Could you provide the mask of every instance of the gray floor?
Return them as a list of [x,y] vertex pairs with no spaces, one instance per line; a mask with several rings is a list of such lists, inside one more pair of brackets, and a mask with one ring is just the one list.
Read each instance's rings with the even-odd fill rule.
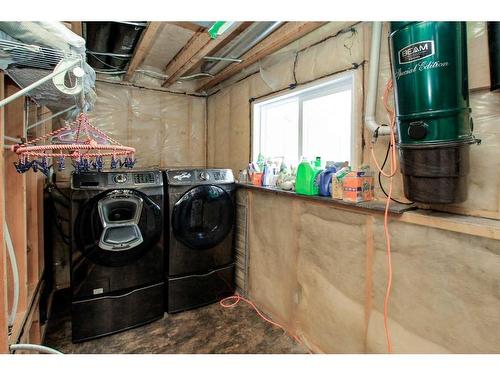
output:
[[48,323],[45,344],[66,353],[163,353],[167,354],[184,353],[260,353],[278,354],[307,353],[306,348],[298,344],[279,329],[260,319],[248,305],[241,303],[233,308],[227,309],[223,308],[218,304],[214,304],[194,310],[170,315],[165,314],[164,318],[144,326],[113,335],[77,344],[71,343],[71,323],[66,299],[58,303],[51,319]]

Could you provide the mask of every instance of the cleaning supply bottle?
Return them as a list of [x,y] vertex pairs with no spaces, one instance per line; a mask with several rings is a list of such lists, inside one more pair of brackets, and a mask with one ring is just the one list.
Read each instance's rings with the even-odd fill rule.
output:
[[264,167],[265,163],[265,159],[263,155],[260,153],[259,153],[257,161],[257,165],[259,169],[259,172],[263,172]]
[[262,179],[262,186],[271,186],[272,184],[272,180],[274,176],[273,170],[271,166],[267,163],[264,164]]
[[318,195],[319,190],[318,183],[318,176],[321,171],[321,169],[313,166],[308,162],[307,158],[303,157],[302,160],[297,169],[297,173],[295,187],[296,193],[304,195]]
[[320,176],[319,187],[319,195],[324,196],[331,196],[331,190],[332,178],[334,174],[335,174],[337,170],[333,162],[326,162],[326,169],[321,172],[319,176]]
[[321,168],[321,157],[319,156],[318,155],[315,159],[314,166],[317,168]]

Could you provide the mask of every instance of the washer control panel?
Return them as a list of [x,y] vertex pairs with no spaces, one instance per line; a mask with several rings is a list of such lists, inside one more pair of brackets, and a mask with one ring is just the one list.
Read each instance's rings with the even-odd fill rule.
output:
[[107,171],[105,172],[83,172],[78,174],[74,173],[72,174],[71,183],[73,189],[87,189],[100,190],[112,188],[128,188],[154,186],[163,186],[162,173],[159,171],[115,172],[116,171]]

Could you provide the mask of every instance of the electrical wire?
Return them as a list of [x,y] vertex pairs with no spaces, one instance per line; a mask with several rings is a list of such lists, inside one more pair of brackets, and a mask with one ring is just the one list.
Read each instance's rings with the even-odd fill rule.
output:
[[4,233],[5,241],[10,262],[11,266],[13,282],[13,300],[11,310],[8,316],[8,326],[11,327],[13,326],[15,321],[18,308],[19,298],[19,287],[20,283],[19,276],[19,271],[17,263],[15,251],[12,239],[10,235],[9,229],[7,224],[5,221],[4,226]]
[[386,86],[383,98],[384,105],[388,113],[390,120],[390,149],[392,146],[392,152],[390,152],[390,172],[388,173],[384,172],[377,161],[374,152],[374,142],[372,142],[371,149],[371,156],[380,174],[389,178],[389,186],[384,213],[384,232],[386,243],[387,271],[387,284],[384,302],[384,327],[387,343],[388,353],[392,353],[392,346],[391,335],[388,320],[389,301],[392,287],[392,269],[391,246],[391,239],[388,226],[389,214],[389,209],[392,197],[393,177],[396,173],[397,169],[397,163],[395,141],[395,114],[388,104],[388,95],[393,86],[392,80],[389,80]]
[[13,344],[9,346],[9,349],[13,352],[17,350],[34,351],[41,353],[48,354],[65,354],[57,350],[46,346],[33,344]]
[[[387,198],[388,196],[388,195],[382,183],[382,178],[381,180],[382,175],[380,171],[379,171],[378,175],[378,179],[379,185],[382,191]],[[390,149],[391,148],[391,144],[389,141],[384,160],[381,167],[382,169],[384,168],[388,158]],[[391,197],[390,199],[396,203],[406,205],[412,205],[415,203],[413,202],[403,202]]]
[[[295,341],[301,345],[305,346],[299,338],[295,335],[289,334],[287,330],[284,326],[279,324],[264,316],[263,314],[252,301],[243,297],[237,293],[236,294],[225,298],[220,301],[220,305],[224,308],[231,308],[237,305],[241,301],[243,301],[252,307],[259,317],[270,324],[283,330],[285,333],[290,335]],[[310,350],[308,354],[313,354]]]

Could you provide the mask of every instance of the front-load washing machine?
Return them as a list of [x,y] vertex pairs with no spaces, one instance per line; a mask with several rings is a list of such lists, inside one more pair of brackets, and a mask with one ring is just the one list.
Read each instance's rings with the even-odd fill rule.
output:
[[234,195],[235,187],[233,175],[231,169],[179,169],[165,171],[166,180],[166,233],[168,233],[166,279],[167,312],[173,313],[209,304],[234,293],[234,266],[233,233],[235,213]]
[[162,317],[164,313],[164,267],[163,222],[163,180],[161,171],[136,171],[132,172],[88,172],[71,175],[71,214],[72,220],[71,265],[72,313],[72,340],[77,342],[110,334],[147,323]]

